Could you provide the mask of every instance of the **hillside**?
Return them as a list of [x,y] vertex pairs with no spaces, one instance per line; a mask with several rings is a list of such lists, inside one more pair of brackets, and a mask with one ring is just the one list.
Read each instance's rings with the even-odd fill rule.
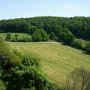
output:
[[[49,16],[51,17],[46,16],[44,17],[40,17],[24,18],[13,19],[5,20],[0,20],[0,32],[7,33],[5,32],[18,33],[28,33],[32,35],[35,30],[38,29],[42,29],[49,34],[52,32],[56,34],[55,35],[57,38],[62,31],[67,32],[69,31],[70,32],[77,38],[77,37],[80,38],[87,40],[90,40],[90,26],[89,28],[90,22],[90,17],[69,17],[71,18],[65,17],[55,17]],[[66,28],[68,30],[62,30]]]
[[[17,42],[37,42],[42,41],[44,42],[52,40],[58,42],[62,42],[66,45],[72,46],[72,47],[80,49],[83,51],[84,51],[89,54],[90,54],[90,17],[69,17],[71,18],[65,17],[58,17],[46,16],[42,16],[40,17],[24,18],[13,19],[5,20],[0,20],[0,35],[1,33],[0,37],[5,37],[5,34],[6,34],[6,41]],[[14,33],[18,33],[16,34],[20,33],[23,34],[23,32],[25,37],[21,37],[24,35],[15,35],[13,34]],[[13,39],[13,35],[15,36],[14,37]],[[5,33],[10,33],[8,34]],[[4,36],[3,34],[4,32]]]
[[49,79],[60,85],[66,82],[65,81],[65,80],[67,76],[74,68],[79,67],[84,67],[90,69],[90,56],[86,54],[82,53],[82,52],[75,49],[71,48],[67,46],[65,46],[59,43],[55,42],[36,42],[38,43],[34,42],[35,43],[31,42],[26,43],[18,42],[9,42],[10,46],[14,49],[15,47],[16,49],[21,51],[26,54],[26,53],[31,55],[34,56],[38,57],[40,59],[41,65],[44,71],[48,76]]

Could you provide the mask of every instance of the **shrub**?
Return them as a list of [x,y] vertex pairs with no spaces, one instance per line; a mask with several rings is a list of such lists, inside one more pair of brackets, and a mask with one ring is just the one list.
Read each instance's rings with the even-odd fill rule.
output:
[[37,42],[38,41],[47,41],[49,39],[48,35],[45,31],[41,29],[37,29],[36,32],[35,30],[32,36],[32,40]]
[[88,51],[86,52],[90,54],[90,42],[87,42],[86,45],[85,50]]
[[17,42],[19,38],[18,34],[15,34],[11,41],[13,42]]
[[31,38],[27,37],[22,37],[24,38],[19,38],[18,41],[21,42],[31,42],[32,41]]
[[11,50],[8,44],[1,40],[0,41],[0,65],[2,69],[9,70],[13,65],[14,64],[18,64],[19,63],[20,65],[20,58],[19,55],[21,54],[15,55],[17,54],[12,51]]
[[68,45],[72,45],[73,42],[75,38],[73,34],[66,28],[63,28],[61,32],[59,33],[58,37],[58,41],[62,41],[63,43]]
[[39,67],[40,66],[39,61],[39,59],[32,57],[30,57],[26,55],[27,56],[23,56],[22,59],[22,63],[24,66],[28,66]]
[[3,69],[8,69],[12,66],[11,61],[12,56],[8,43],[7,45],[4,41],[0,40],[0,64]]
[[[17,65],[12,68],[7,72],[3,72],[1,76],[1,80],[5,83],[8,82],[8,84],[6,86],[7,90],[13,90],[11,89],[15,90],[30,89],[31,90],[31,88],[35,88],[35,90],[44,90],[45,86],[46,86],[47,80],[43,73],[37,69],[36,70],[35,65],[37,65],[35,60],[34,59],[30,61],[34,62],[32,63],[28,61],[29,60],[25,58],[22,62],[22,64],[18,65]],[[29,62],[29,64],[27,63]]]
[[86,45],[86,41],[85,41],[81,39],[75,39],[73,43],[73,46],[76,48],[84,50],[84,49]]
[[6,37],[6,41],[10,41],[11,39],[11,34],[9,33],[7,33]]
[[89,90],[90,88],[88,89],[87,89],[87,85],[89,85],[90,83],[90,73],[87,69],[83,68],[77,68],[73,71],[72,71],[68,77],[66,82],[67,86],[67,90],[85,90]]

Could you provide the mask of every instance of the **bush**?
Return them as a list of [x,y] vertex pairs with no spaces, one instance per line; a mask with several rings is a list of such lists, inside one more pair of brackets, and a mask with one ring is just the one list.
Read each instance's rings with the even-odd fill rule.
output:
[[0,81],[0,90],[6,90],[6,89],[5,85],[1,79]]
[[10,41],[11,39],[11,34],[9,33],[7,33],[6,37],[6,41]]
[[40,66],[37,64],[39,64],[37,60],[36,59],[32,59],[32,61],[30,58],[24,57],[22,61],[22,64],[18,65],[15,66],[10,69],[9,69],[8,73],[7,71],[2,73],[1,78],[1,79],[4,83],[8,82],[8,84],[6,86],[7,90],[13,90],[11,89],[15,90],[30,89],[31,90],[31,88],[35,88],[35,90],[44,90],[45,86],[46,86],[47,80],[43,73],[37,68],[34,68]]
[[22,59],[22,63],[24,66],[28,66],[39,67],[40,66],[39,61],[39,59],[32,57],[30,57],[26,55],[27,56],[23,56]]
[[4,41],[0,40],[0,64],[3,69],[9,69],[12,65],[11,61],[12,57],[12,56],[8,43],[7,45]]
[[32,41],[31,38],[27,37],[22,37],[24,38],[20,38],[16,41],[23,42],[31,42]]
[[90,42],[87,42],[86,45],[85,50],[88,51],[86,52],[90,54]]
[[16,53],[11,50],[9,45],[3,41],[1,39],[0,41],[0,65],[2,69],[9,70],[13,65],[14,64],[20,64],[20,58],[19,55],[20,55],[19,52],[17,56]]
[[15,34],[14,38],[10,41],[15,42],[31,42],[32,41],[30,37],[21,37],[21,38],[17,36],[19,35]]
[[73,34],[66,28],[63,28],[61,32],[59,33],[58,37],[58,41],[62,41],[63,43],[68,45],[72,45],[73,42],[75,38]]
[[11,41],[13,42],[17,42],[18,40],[18,34],[15,34]]
[[87,88],[89,87],[87,87],[90,83],[90,71],[86,70],[88,69],[82,68],[76,68],[75,70],[71,72],[69,76],[67,78],[67,82],[66,80],[67,84],[66,82],[67,86],[67,90],[86,90],[90,90],[90,88],[88,89]]
[[76,48],[84,50],[84,49],[86,45],[86,41],[85,41],[81,39],[75,39],[73,43],[73,46]]
[[37,29],[36,32],[35,30],[32,36],[32,40],[37,42],[38,41],[47,41],[49,39],[48,35],[45,31],[41,29]]
[[26,65],[25,67],[23,66],[17,66],[13,68],[8,72],[2,74],[1,79],[6,85],[6,90],[13,90],[11,89],[16,90],[23,90],[21,89],[26,90],[32,90],[32,88],[35,90],[64,90],[66,89],[61,89],[56,85],[52,83],[51,83],[47,80],[45,75],[38,70],[36,70],[36,69],[32,67],[26,68]]

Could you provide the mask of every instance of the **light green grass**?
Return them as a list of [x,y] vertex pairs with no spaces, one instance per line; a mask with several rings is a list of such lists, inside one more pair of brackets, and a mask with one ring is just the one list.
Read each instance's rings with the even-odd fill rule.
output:
[[16,43],[11,42],[9,43],[12,48],[15,48],[31,55],[33,55],[39,58],[41,62],[42,67],[44,71],[48,76],[46,77],[50,78],[48,79],[60,85],[64,84],[67,76],[71,71],[77,67],[84,67],[90,69],[90,56],[82,53],[82,52],[79,51],[75,49],[62,45],[59,43],[54,42],[38,43],[20,43],[18,42]]
[[[11,37],[14,38],[15,34],[19,35],[18,36],[18,38],[28,37],[32,38],[31,37],[30,35],[26,33],[11,33]],[[7,33],[0,33],[0,37],[5,40]]]

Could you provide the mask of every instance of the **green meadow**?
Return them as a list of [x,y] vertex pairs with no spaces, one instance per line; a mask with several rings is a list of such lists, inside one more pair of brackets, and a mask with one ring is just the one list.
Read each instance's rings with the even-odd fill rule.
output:
[[[19,35],[18,36],[18,38],[23,38],[28,37],[32,38],[31,37],[29,34],[25,33],[10,33],[12,38],[14,38],[15,34]],[[0,37],[5,40],[7,33],[0,33]]]
[[59,85],[61,85],[65,84],[67,76],[68,76],[71,71],[78,67],[83,67],[89,69],[90,69],[90,55],[85,54],[78,50],[67,46],[60,44],[62,43],[52,42],[29,42],[25,43],[21,42],[8,42],[11,48],[14,49],[15,49],[23,53],[24,54],[28,54],[32,56],[36,57],[40,59],[40,63],[43,70],[47,75],[48,79],[53,82]]

